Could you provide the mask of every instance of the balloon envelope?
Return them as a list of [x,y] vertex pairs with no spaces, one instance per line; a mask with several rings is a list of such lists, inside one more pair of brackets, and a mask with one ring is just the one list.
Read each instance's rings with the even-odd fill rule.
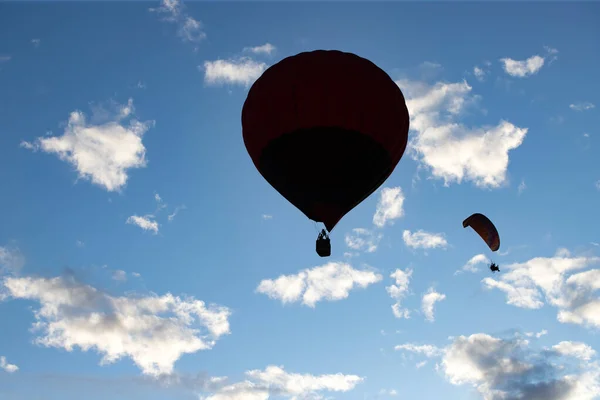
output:
[[489,218],[488,219],[485,215],[478,213],[473,214],[463,221],[463,227],[465,228],[469,226],[484,240],[490,249],[495,252],[499,249],[500,245],[500,240],[498,232],[496,228]]
[[267,69],[250,89],[242,110],[242,129],[245,146],[255,166],[268,183],[309,218],[323,223],[330,232],[341,218],[383,184],[400,160],[406,148],[409,128],[409,115],[403,94],[388,74],[368,60],[354,54],[337,51],[316,50],[302,53],[284,59]]

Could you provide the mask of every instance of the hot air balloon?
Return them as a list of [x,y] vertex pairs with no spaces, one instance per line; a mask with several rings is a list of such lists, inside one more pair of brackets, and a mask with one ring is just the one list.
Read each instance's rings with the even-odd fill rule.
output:
[[[288,57],[268,68],[255,82],[250,89],[242,109],[242,130],[245,146],[256,168],[270,185],[311,220],[323,223],[328,233],[350,211],[381,186],[394,170],[406,149],[409,126],[409,115],[403,94],[388,74],[370,61],[355,54],[334,50],[315,50]],[[328,234],[323,229],[317,241],[317,252],[322,256],[328,256]]]
[[[491,220],[484,215],[479,213],[473,214],[463,221],[463,228],[470,227],[483,239],[491,251],[494,252],[498,250],[500,246],[500,240],[498,232]],[[498,267],[493,261],[490,266],[490,270],[494,272],[500,271]]]

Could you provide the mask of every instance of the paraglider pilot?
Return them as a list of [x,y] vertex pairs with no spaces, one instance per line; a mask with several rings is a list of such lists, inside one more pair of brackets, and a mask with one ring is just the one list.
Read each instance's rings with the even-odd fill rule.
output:
[[321,257],[329,257],[331,254],[331,249],[330,240],[325,229],[322,229],[318,236],[318,237],[316,241],[316,250],[317,254]]
[[500,270],[499,271],[499,266],[493,262],[491,262],[490,266],[490,270],[493,272],[499,272]]

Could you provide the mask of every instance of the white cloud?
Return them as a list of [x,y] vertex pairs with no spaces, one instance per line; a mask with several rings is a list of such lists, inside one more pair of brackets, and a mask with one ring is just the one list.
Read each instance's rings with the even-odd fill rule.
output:
[[172,373],[174,364],[183,354],[211,349],[222,335],[230,333],[228,319],[231,312],[225,307],[214,305],[206,306],[204,302],[191,298],[182,299],[169,293],[162,296],[140,296],[114,297],[90,286],[62,277],[50,278],[5,278],[3,284],[12,298],[33,300],[40,303],[40,308],[34,311],[36,321],[33,325],[34,331],[41,332],[35,343],[48,347],[62,348],[70,352],[77,346],[83,351],[94,350],[102,355],[101,365],[113,363],[124,357],[129,357],[145,374],[155,376]]
[[356,270],[350,264],[339,262],[330,262],[320,266],[303,270],[293,275],[282,275],[275,280],[267,279],[261,281],[256,290],[259,293],[265,294],[271,298],[280,300],[283,304],[301,301],[301,303],[309,307],[314,308],[317,302],[325,300],[334,301],[347,298],[350,291],[356,287],[365,288],[371,284],[378,282],[382,279],[381,275],[369,270]]
[[87,179],[109,191],[119,191],[126,183],[128,179],[128,170],[135,168],[141,168],[146,166],[145,154],[146,150],[142,142],[142,136],[153,125],[154,121],[140,122],[132,118],[127,126],[121,122],[133,114],[133,100],[129,99],[128,104],[119,106],[115,114],[110,116],[110,121],[99,124],[88,123],[84,114],[79,111],[75,111],[70,114],[68,124],[62,136],[38,137],[35,142],[21,142],[21,146],[30,150],[41,150],[47,153],[56,154],[60,159],[69,163],[77,170],[80,178]]
[[276,49],[277,48],[268,42],[263,45],[252,47],[245,47],[243,50],[247,52],[251,52],[255,54],[262,54],[271,55]]
[[18,247],[12,246],[5,246],[7,247],[0,246],[0,273],[5,272],[11,273],[15,273],[19,272],[25,263],[25,258],[21,252]]
[[286,372],[282,366],[269,365],[263,370],[251,370],[246,372],[247,380],[240,382],[223,386],[217,389],[214,394],[207,397],[199,397],[205,400],[268,400],[271,396],[284,397],[292,400],[309,399],[323,399],[321,392],[327,391],[332,392],[347,392],[353,390],[357,384],[363,382],[364,378],[354,375],[335,374],[317,375],[292,373]]
[[381,228],[388,224],[393,224],[395,219],[401,218],[404,214],[403,205],[405,198],[401,188],[399,187],[394,187],[390,188],[386,187],[380,191],[380,197],[376,207],[376,211],[373,217],[373,224],[378,227]]
[[524,178],[519,185],[518,188],[518,194],[521,194],[527,187],[525,183]]
[[513,77],[519,77],[521,78],[530,76],[536,74],[543,67],[545,60],[543,56],[535,55],[524,60],[520,61],[509,58],[503,58],[499,60],[503,63],[504,71],[509,75]]
[[483,254],[477,254],[467,261],[467,262],[461,269],[461,270],[456,271],[455,275],[464,271],[467,272],[471,272],[475,273],[479,271],[478,266],[478,265],[488,263],[490,262],[488,258]]
[[41,40],[38,38],[33,38],[35,39],[31,39],[32,46],[33,45],[36,49],[41,44]]
[[436,248],[445,248],[448,244],[443,234],[437,233],[430,233],[422,230],[412,233],[408,230],[403,230],[403,239],[405,243],[408,247],[415,248],[431,249]]
[[490,66],[486,63],[486,67],[474,66],[473,70],[473,74],[477,80],[481,82],[485,81],[486,77],[489,73],[490,72],[488,68],[485,68]]
[[364,251],[370,253],[372,253],[376,251],[383,234],[374,232],[370,230],[362,228],[354,228],[351,233],[345,234],[345,242],[348,247],[354,250]]
[[553,346],[552,349],[562,355],[570,356],[586,361],[588,361],[596,355],[596,351],[588,345],[580,342],[563,341]]
[[415,133],[409,141],[408,152],[421,166],[429,169],[434,178],[443,179],[446,186],[453,182],[460,183],[464,180],[473,181],[478,187],[491,188],[498,188],[506,182],[506,174],[509,162],[509,152],[521,145],[527,133],[527,128],[520,128],[502,119],[496,126],[468,127],[455,121],[466,108],[479,101],[481,97],[471,95],[472,87],[465,81],[457,83],[447,83],[439,82],[432,87],[424,83],[405,80],[395,81],[404,93],[411,118],[410,129]]
[[423,367],[427,364],[427,361],[423,361],[419,362],[414,366],[418,369],[422,368]]
[[386,287],[386,290],[391,297],[396,300],[396,303],[392,305],[392,309],[393,313],[396,318],[410,318],[410,310],[401,308],[401,302],[408,293],[409,289],[410,278],[411,278],[413,271],[412,269],[400,270],[402,269],[397,269],[389,276],[395,280],[395,284]]
[[587,102],[579,102],[581,103],[571,104],[569,106],[572,110],[579,111],[586,111],[595,108],[595,106],[593,103]]
[[125,271],[121,270],[115,270],[112,275],[112,279],[119,282],[125,282],[127,279],[127,275]]
[[434,288],[430,287],[428,291],[423,295],[422,300],[422,306],[421,308],[427,320],[433,323],[435,319],[434,316],[434,307],[436,302],[442,301],[447,297],[443,294],[436,292]]
[[173,221],[176,215],[182,210],[184,210],[188,208],[184,205],[180,205],[182,206],[177,206],[173,212],[174,213],[169,214],[168,217],[168,221]]
[[84,242],[80,240],[76,240],[76,242],[75,243],[77,247],[84,247],[85,245],[85,243]]
[[536,309],[542,307],[545,301],[558,309],[557,319],[561,322],[585,325],[600,326],[600,299],[595,296],[594,292],[600,289],[600,269],[593,269],[582,272],[575,272],[600,263],[600,257],[583,256],[573,257],[567,249],[558,249],[554,257],[537,257],[523,263],[516,263],[504,266],[505,271],[499,279],[486,278],[481,281],[488,288],[496,288],[505,292],[507,297],[507,303],[522,308]]
[[19,370],[19,367],[13,364],[8,363],[5,356],[0,356],[0,369],[4,370],[4,371],[9,373],[13,373]]
[[261,76],[263,72],[267,69],[268,65],[262,62],[258,62],[246,57],[240,57],[242,58],[226,60],[220,59],[213,61],[205,61],[203,68],[205,75],[204,79],[207,84],[214,85],[222,84],[243,85],[248,87],[257,79]]
[[398,392],[394,389],[385,390],[387,389],[382,389],[378,392],[379,396],[397,396],[398,394]]
[[263,214],[262,217],[263,220],[269,220],[273,218],[273,216],[268,214]]
[[156,12],[164,16],[164,20],[175,24],[179,27],[177,32],[183,41],[195,42],[199,42],[206,38],[206,34],[202,29],[202,23],[192,17],[186,12],[183,4],[178,0],[162,0],[160,8],[150,8],[150,12]]
[[159,229],[159,223],[154,220],[152,215],[142,216],[133,215],[129,217],[126,221],[127,224],[131,224],[136,225],[146,231],[151,231],[155,234],[157,234]]
[[140,278],[141,276],[141,274],[137,272],[132,272],[132,275],[137,278]]

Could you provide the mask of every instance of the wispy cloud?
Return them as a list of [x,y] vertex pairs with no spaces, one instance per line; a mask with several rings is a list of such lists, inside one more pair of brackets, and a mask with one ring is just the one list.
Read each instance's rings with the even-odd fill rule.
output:
[[488,263],[490,262],[488,258],[483,254],[477,254],[467,261],[467,262],[461,269],[456,271],[455,274],[456,275],[463,272],[470,272],[475,273],[479,271],[479,270],[478,266],[482,264]]
[[374,232],[370,230],[363,228],[354,228],[351,233],[345,234],[345,242],[348,247],[354,250],[363,251],[370,253],[372,253],[376,251],[381,240],[384,234]]
[[570,103],[569,108],[575,111],[585,111],[590,110],[595,108],[594,104],[590,102],[581,102],[579,103],[571,104]]
[[523,178],[522,180],[518,187],[518,194],[520,195],[527,187]]
[[409,268],[405,269],[406,270],[397,269],[389,276],[394,279],[395,283],[385,288],[391,298],[396,300],[396,303],[392,305],[392,312],[396,318],[410,318],[410,310],[401,307],[402,300],[407,296],[409,289],[409,285],[413,270]]
[[25,258],[21,252],[19,248],[13,245],[7,246],[0,246],[0,273],[17,273],[21,270],[25,263]]
[[31,39],[31,41],[32,45],[36,48],[40,46],[41,42],[42,41],[38,38],[33,38],[35,39]]

